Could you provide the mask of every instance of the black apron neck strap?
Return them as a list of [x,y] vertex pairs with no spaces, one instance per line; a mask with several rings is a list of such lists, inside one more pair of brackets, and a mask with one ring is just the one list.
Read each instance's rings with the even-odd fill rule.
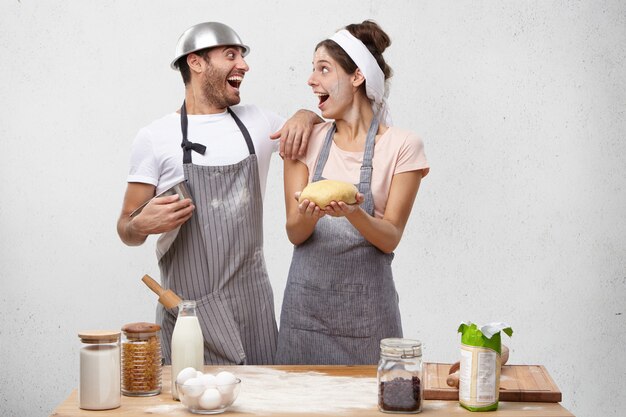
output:
[[230,107],[228,107],[227,110],[234,120],[239,128],[246,142],[250,155],[255,155],[255,150],[254,145],[250,135],[247,129],[243,123]]
[[203,155],[206,151],[206,146],[199,144],[190,142],[188,139],[188,120],[185,101],[184,100],[180,110],[180,117],[182,136],[182,141],[181,146],[183,149],[183,164],[190,164],[192,160],[191,152],[194,151],[199,153]]
[[[180,110],[180,118],[182,137],[181,147],[183,148],[183,164],[187,164],[192,163],[192,150],[203,155],[206,151],[206,146],[197,143],[193,143],[188,140],[188,119],[185,102],[184,100]],[[230,108],[226,108],[228,112],[234,120],[239,128],[245,140],[250,154],[254,156],[255,152],[254,145],[248,130],[236,114]]]

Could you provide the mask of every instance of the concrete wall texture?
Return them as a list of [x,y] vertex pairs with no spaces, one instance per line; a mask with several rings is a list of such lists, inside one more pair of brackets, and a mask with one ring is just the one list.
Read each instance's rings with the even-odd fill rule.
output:
[[[423,183],[393,266],[406,336],[423,340],[425,361],[452,362],[458,358],[459,335],[455,332],[460,321],[507,321],[516,332],[509,341],[512,364],[545,364],[563,393],[563,405],[579,417],[622,416],[626,364],[622,348],[626,334],[626,140],[626,4],[621,1],[291,1],[287,0],[223,2],[205,1],[6,1],[0,4],[0,177],[2,181],[0,209],[1,246],[0,255],[0,416],[47,416],[78,384],[78,329],[117,328],[132,321],[153,321],[156,298],[139,280],[146,272],[158,278],[153,238],[139,248],[122,245],[114,229],[124,193],[131,141],[139,128],[179,106],[184,93],[179,75],[168,67],[178,35],[191,24],[214,19],[232,25],[253,49],[247,60],[251,69],[242,88],[242,100],[288,115],[300,107],[315,109],[316,101],[306,84],[314,45],[346,24],[374,18],[394,40],[386,56],[394,71],[390,100],[395,123],[422,135],[433,170]],[[271,165],[264,215],[266,258],[279,313],[291,252],[284,229],[281,163],[276,156]]]

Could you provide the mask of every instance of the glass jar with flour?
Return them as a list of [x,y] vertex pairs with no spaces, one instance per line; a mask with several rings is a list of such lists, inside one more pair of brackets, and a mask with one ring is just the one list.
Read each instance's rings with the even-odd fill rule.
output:
[[82,331],[77,334],[81,340],[80,357],[80,370],[79,403],[80,408],[88,410],[100,410],[113,409],[119,407],[121,403],[120,376],[120,331],[95,331]]

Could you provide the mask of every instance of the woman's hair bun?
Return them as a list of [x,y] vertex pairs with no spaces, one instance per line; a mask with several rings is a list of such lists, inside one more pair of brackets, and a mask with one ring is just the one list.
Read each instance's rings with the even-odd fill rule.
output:
[[392,71],[391,66],[387,65],[383,57],[383,53],[391,44],[391,38],[382,29],[378,24],[370,20],[366,20],[361,23],[348,25],[345,29],[349,31],[354,36],[360,40],[370,51],[378,63],[384,74],[386,80],[392,76]]
[[358,24],[351,24],[345,27],[350,33],[364,43],[372,53],[382,54],[391,44],[391,39],[382,29],[378,24],[371,20],[366,20]]

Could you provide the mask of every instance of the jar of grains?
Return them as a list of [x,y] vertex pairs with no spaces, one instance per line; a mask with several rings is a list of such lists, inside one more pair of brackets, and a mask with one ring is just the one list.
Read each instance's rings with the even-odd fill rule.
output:
[[152,323],[139,322],[126,324],[122,328],[123,333],[121,359],[122,364],[121,391],[125,396],[147,396],[158,395],[161,391],[162,384],[161,379],[162,358],[159,334],[160,326]]
[[388,413],[419,413],[421,410],[423,394],[422,375],[422,346],[420,341],[400,338],[387,338],[380,341],[380,359],[377,371],[378,389],[378,406],[380,411]]

